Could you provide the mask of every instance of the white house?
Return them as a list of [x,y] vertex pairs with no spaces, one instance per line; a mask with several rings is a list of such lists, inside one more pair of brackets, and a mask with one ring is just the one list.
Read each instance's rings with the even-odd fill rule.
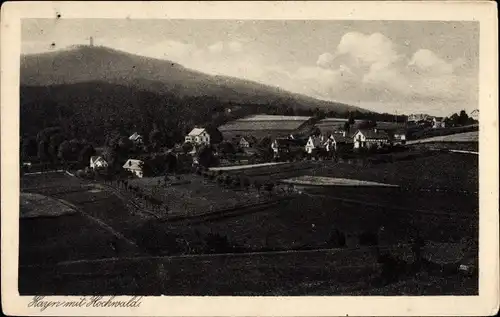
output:
[[312,153],[314,149],[320,148],[323,146],[324,142],[324,137],[322,136],[310,136],[305,146],[305,151],[310,154]]
[[92,156],[90,159],[90,168],[95,169],[106,168],[108,165],[107,161],[102,157],[100,156]]
[[201,128],[194,128],[185,138],[185,142],[189,142],[193,144],[197,144],[199,145],[203,144],[208,145],[210,144],[210,136],[206,130],[207,129]]
[[253,146],[257,141],[254,137],[248,136],[246,137],[241,137],[238,143],[238,144],[240,148],[248,148]]
[[123,166],[124,169],[134,174],[138,177],[141,178],[144,176],[143,173],[143,161],[135,159],[129,159]]
[[405,144],[406,142],[406,132],[403,130],[398,130],[394,131],[394,142],[397,143]]
[[434,117],[432,121],[433,123],[433,128],[437,129],[438,128],[445,128],[445,123],[442,117]]
[[380,147],[385,144],[389,144],[389,138],[387,132],[377,130],[376,128],[372,130],[359,130],[354,134],[353,139],[355,149],[360,148],[365,148]]
[[137,132],[133,132],[135,133],[133,134],[129,137],[129,140],[136,144],[141,144],[143,143],[143,139],[141,135],[140,136]]

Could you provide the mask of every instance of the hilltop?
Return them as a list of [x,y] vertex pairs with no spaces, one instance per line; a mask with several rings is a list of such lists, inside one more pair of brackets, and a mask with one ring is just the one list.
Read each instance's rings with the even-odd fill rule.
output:
[[194,125],[221,125],[228,121],[251,114],[281,112],[285,109],[294,109],[304,111],[314,111],[320,109],[326,112],[345,113],[349,111],[367,112],[366,110],[340,103],[319,100],[306,96],[250,81],[230,77],[209,75],[189,69],[174,62],[140,56],[104,47],[77,46],[70,49],[53,52],[21,56],[21,134],[26,135],[33,135],[45,127],[57,125],[62,126],[72,137],[79,137],[101,141],[105,133],[112,129],[139,130],[147,134],[154,123],[169,131],[179,138]]
[[99,81],[111,84],[118,84],[161,94],[169,93],[181,97],[213,96],[224,102],[232,102],[244,104],[276,104],[305,109],[313,109],[318,108],[327,111],[345,112],[358,110],[363,112],[363,109],[340,103],[325,101],[287,91],[255,82],[231,77],[210,75],[189,69],[179,64],[170,61],[145,57],[124,52],[105,47],[77,46],[70,49],[46,53],[21,56],[21,85],[32,86],[47,86]]

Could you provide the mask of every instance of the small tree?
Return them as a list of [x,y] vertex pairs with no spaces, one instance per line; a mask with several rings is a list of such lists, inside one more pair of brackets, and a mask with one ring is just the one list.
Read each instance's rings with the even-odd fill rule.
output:
[[254,186],[258,192],[259,194],[262,187],[262,184],[257,180],[254,181]]
[[246,177],[245,176],[242,180],[242,183],[245,189],[248,191],[248,190],[250,186],[250,180]]
[[265,188],[268,192],[270,196],[271,195],[274,188],[275,184],[271,182],[265,184]]
[[231,185],[233,182],[233,178],[229,175],[228,174],[225,178],[225,183],[227,186],[231,186]]

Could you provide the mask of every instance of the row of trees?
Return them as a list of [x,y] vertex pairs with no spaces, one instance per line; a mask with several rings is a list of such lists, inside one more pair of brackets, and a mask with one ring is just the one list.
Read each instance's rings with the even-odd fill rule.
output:
[[222,186],[235,189],[243,189],[248,191],[253,187],[259,194],[263,190],[267,191],[270,196],[275,188],[279,188],[283,193],[292,192],[294,189],[293,185],[287,185],[285,190],[284,186],[280,186],[276,183],[270,180],[264,182],[258,179],[251,180],[249,177],[228,174],[221,171],[212,171],[201,168],[197,168],[195,173],[202,176],[209,181],[214,182]]
[[74,139],[68,140],[64,134],[60,127],[52,127],[41,130],[36,137],[26,137],[21,139],[21,160],[39,161],[41,163],[57,163],[64,164],[70,162],[77,162],[82,165],[88,164],[91,156],[95,155],[96,151],[91,143],[82,139]]
[[444,119],[445,125],[448,127],[464,126],[469,125],[475,124],[479,123],[473,118],[468,116],[467,112],[465,110],[461,110],[459,113],[455,113],[451,115],[451,116]]

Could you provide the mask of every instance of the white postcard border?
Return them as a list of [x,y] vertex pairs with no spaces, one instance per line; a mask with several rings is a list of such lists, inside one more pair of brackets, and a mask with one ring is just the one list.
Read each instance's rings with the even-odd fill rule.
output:
[[[1,149],[2,265],[2,305],[5,314],[16,315],[64,316],[68,315],[93,316],[273,316],[330,316],[334,315],[353,316],[367,315],[372,316],[435,316],[439,315],[458,316],[481,316],[494,314],[498,308],[499,289],[498,175],[498,45],[496,3],[483,1],[432,2],[428,1],[372,2],[312,2],[121,2],[8,2],[3,4],[1,15],[1,33],[2,37],[1,54]],[[479,76],[480,142],[479,174],[480,178],[480,245],[479,296],[385,297],[368,296],[294,297],[144,297],[139,308],[53,308],[42,311],[27,307],[33,296],[20,296],[18,292],[19,168],[19,112],[20,24],[22,18],[56,18],[59,14],[62,19],[81,18],[182,19],[299,19],[366,20],[474,20],[480,22],[480,72]],[[80,297],[50,296],[47,300],[60,300]]]

